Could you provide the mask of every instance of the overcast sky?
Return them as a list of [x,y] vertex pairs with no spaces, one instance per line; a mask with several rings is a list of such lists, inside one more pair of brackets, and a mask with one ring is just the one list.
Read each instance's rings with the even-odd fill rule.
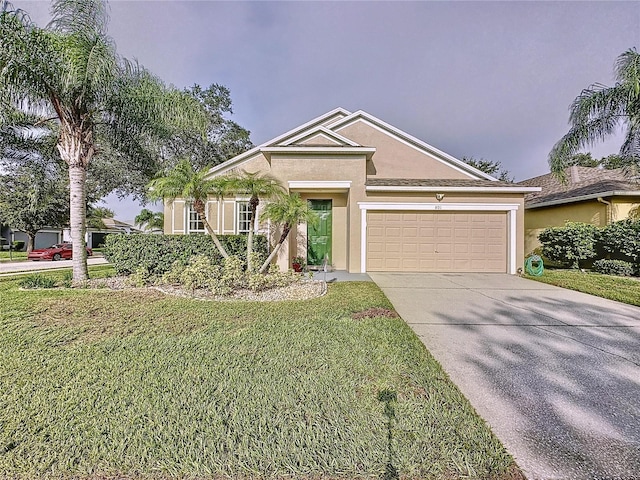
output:
[[[594,83],[612,84],[615,58],[629,48],[640,47],[640,2],[231,2],[175,1],[111,1],[110,33],[123,56],[136,59],[163,80],[178,87],[219,83],[231,89],[235,121],[251,131],[251,140],[257,145],[338,106],[354,111],[361,109],[456,157],[470,156],[500,162],[518,181],[548,172],[547,156],[554,143],[568,130],[568,107],[581,90]],[[48,22],[48,1],[13,1],[15,5],[28,11],[35,22],[42,26]],[[109,200],[117,218],[130,221],[141,208],[129,202],[119,205]],[[591,148],[595,158],[619,151],[619,139]]]

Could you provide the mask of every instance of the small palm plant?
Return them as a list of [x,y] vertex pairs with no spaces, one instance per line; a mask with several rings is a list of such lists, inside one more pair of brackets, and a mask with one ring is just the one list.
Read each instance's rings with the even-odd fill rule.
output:
[[190,162],[185,159],[179,162],[174,169],[164,176],[156,178],[148,184],[148,195],[153,200],[165,200],[170,203],[177,198],[183,198],[191,204],[203,223],[207,232],[210,236],[219,252],[225,259],[229,256],[207,219],[205,210],[206,202],[210,195],[221,199],[229,189],[229,179],[222,177],[207,178],[209,167],[197,172],[193,168]]
[[249,202],[250,216],[251,220],[247,240],[247,270],[252,271],[253,267],[251,263],[253,248],[253,241],[255,230],[255,224],[258,206],[261,198],[266,199],[273,198],[279,194],[283,193],[283,188],[278,180],[271,176],[266,174],[242,172],[242,174],[232,177],[228,177],[228,186],[230,190],[240,194],[245,194],[250,197]]
[[309,209],[308,203],[295,193],[282,195],[276,200],[266,205],[261,219],[269,220],[274,224],[282,228],[281,234],[277,243],[269,256],[265,261],[260,269],[260,273],[264,273],[281,248],[292,229],[296,226],[302,223],[306,223],[314,225],[317,223],[317,217],[312,210]]

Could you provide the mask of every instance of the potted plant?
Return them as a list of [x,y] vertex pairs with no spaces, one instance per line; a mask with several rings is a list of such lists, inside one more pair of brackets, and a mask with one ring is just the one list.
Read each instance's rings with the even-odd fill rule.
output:
[[292,258],[292,267],[295,272],[302,272],[303,270],[306,266],[306,260],[303,256],[297,256]]

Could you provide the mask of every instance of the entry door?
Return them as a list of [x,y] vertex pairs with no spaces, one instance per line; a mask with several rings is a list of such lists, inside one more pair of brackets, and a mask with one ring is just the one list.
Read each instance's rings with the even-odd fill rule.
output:
[[318,219],[316,225],[307,224],[307,261],[308,265],[322,265],[324,258],[328,257],[328,264],[331,264],[332,228],[332,200],[308,200],[309,207]]

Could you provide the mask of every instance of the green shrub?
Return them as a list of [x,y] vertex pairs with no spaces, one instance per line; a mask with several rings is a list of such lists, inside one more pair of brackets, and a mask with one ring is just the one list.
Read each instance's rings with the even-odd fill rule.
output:
[[613,259],[629,261],[636,263],[640,263],[640,220],[625,219],[608,225],[601,229],[599,237],[599,244],[604,253]]
[[[104,254],[108,261],[114,264],[117,274],[128,275],[135,272],[137,268],[146,268],[151,275],[162,275],[170,270],[177,260],[186,266],[190,258],[196,255],[204,255],[210,258],[213,264],[222,264],[222,259],[210,237],[202,234],[183,235],[117,234],[111,234],[105,237],[105,243]],[[220,235],[220,240],[229,254],[238,256],[244,261],[246,254],[246,235]],[[254,238],[254,250],[266,256],[268,247],[266,237],[257,234]]]
[[45,288],[56,288],[57,284],[56,280],[50,277],[45,276],[41,274],[33,274],[27,276],[20,281],[19,284],[22,288],[32,289]]
[[539,234],[539,239],[542,244],[542,252],[544,256],[552,260],[574,268],[579,268],[581,262],[583,262],[596,256],[596,242],[598,238],[598,228],[594,225],[576,222],[566,222],[565,227],[552,227],[544,230]]
[[180,275],[180,283],[191,290],[217,287],[222,275],[222,269],[217,265],[212,264],[210,257],[203,255],[198,255],[191,258],[188,265],[185,267]]
[[12,243],[12,247],[14,251],[21,251],[24,249],[25,245],[25,241],[19,240],[17,241],[13,241]]
[[634,273],[634,267],[632,263],[620,260],[601,259],[594,262],[593,266],[593,270],[599,273],[610,275],[623,276],[632,276]]

